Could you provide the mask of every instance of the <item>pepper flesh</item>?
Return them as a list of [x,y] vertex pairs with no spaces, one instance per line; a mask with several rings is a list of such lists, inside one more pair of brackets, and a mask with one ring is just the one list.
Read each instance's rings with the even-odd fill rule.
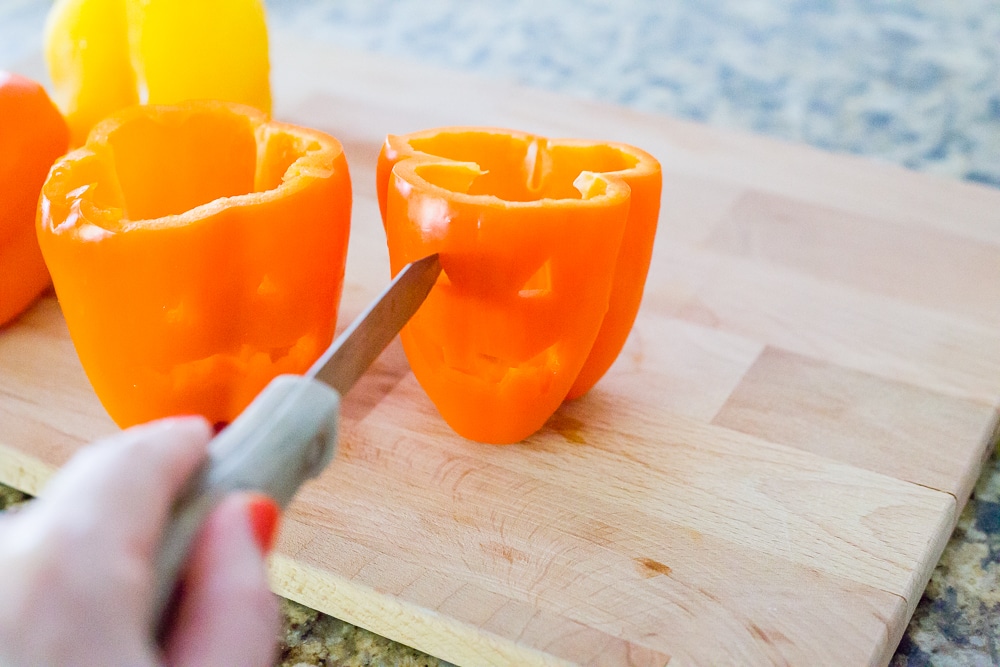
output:
[[66,123],[39,83],[17,75],[0,72],[0,327],[25,310],[50,285],[50,278],[41,254],[35,232],[35,215],[39,193],[52,163],[67,150],[69,137]]
[[[549,140],[521,132],[488,128],[443,128],[387,138],[378,159],[377,187],[393,273],[411,260],[439,251],[444,273],[423,306],[401,334],[410,367],[446,421],[462,436],[482,442],[503,443],[520,441],[538,430],[568,395],[585,392],[606,370],[620,350],[635,317],[649,261],[658,212],[660,168],[654,157],[627,145],[570,140]],[[634,202],[632,182],[640,196],[654,201]],[[641,265],[620,271],[623,260]],[[632,221],[633,206],[642,218]]]
[[69,121],[73,146],[82,145],[93,125],[114,111],[137,103],[170,104],[190,99],[216,99],[248,104],[270,114],[271,105],[267,33],[264,7],[259,0],[58,0],[48,14],[45,31],[45,55],[57,102]]
[[38,220],[38,236],[74,345],[95,391],[114,420],[122,427],[171,414],[200,414],[214,422],[230,422],[275,374],[304,372],[332,340],[343,281],[350,221],[351,191],[348,168],[340,143],[325,133],[271,121],[250,107],[219,102],[191,102],[171,107],[141,106],[121,111],[96,126],[85,145],[57,162],[42,190]]

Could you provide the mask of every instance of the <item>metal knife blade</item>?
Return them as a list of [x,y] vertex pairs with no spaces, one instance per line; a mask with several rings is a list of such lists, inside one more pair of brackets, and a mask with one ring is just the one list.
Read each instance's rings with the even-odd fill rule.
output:
[[436,253],[405,266],[369,308],[355,319],[303,376],[281,375],[270,382],[244,411],[210,443],[207,461],[187,483],[186,489],[174,506],[162,537],[156,565],[156,589],[153,614],[157,639],[162,639],[171,622],[171,601],[176,583],[199,527],[214,507],[228,493],[239,490],[261,492],[273,498],[284,509],[304,481],[319,474],[331,460],[336,448],[340,396],[349,390],[419,308],[435,284],[441,269]]
[[333,343],[306,373],[306,377],[313,377],[326,383],[343,395],[349,390],[419,308],[435,283],[441,269],[438,256],[434,254],[406,265],[383,292]]

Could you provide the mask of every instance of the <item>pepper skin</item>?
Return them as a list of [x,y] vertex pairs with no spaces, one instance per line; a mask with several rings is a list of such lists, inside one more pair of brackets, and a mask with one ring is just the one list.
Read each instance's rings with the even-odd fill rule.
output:
[[116,110],[139,103],[170,104],[190,99],[217,99],[251,105],[269,114],[271,107],[267,30],[262,0],[57,0],[48,14],[45,30],[45,55],[57,102],[69,121],[73,147],[83,144],[92,125]]
[[11,320],[26,309],[50,285],[50,278],[42,257],[35,232],[35,214],[40,191],[52,163],[68,149],[69,135],[65,121],[40,84],[17,75],[0,72],[0,326]]
[[213,100],[169,106],[135,106],[117,113],[94,127],[85,146],[57,161],[41,192],[37,234],[73,341],[87,375],[110,416],[122,427],[167,415],[199,413],[215,423],[231,421],[275,374],[304,372],[332,340],[343,282],[351,213],[351,188],[346,160],[338,140],[320,132],[271,121],[250,107]]
[[506,443],[521,441],[539,429],[564,399],[584,393],[604,374],[622,347],[636,315],[652,251],[658,213],[661,177],[659,163],[649,154],[627,145],[573,140],[551,140],[516,131],[487,128],[442,128],[387,138],[378,159],[377,187],[393,274],[409,261],[439,251],[444,273],[419,312],[404,329],[401,337],[412,370],[446,421],[460,435],[479,442]]

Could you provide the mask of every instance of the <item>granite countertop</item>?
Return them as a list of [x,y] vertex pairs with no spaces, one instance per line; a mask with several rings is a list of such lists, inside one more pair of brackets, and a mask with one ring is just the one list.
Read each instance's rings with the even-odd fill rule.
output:
[[[676,1],[512,0],[502,3],[471,3],[460,0],[345,0],[270,0],[267,4],[271,23],[348,47],[403,57],[726,127],[743,129],[1000,188],[1000,0],[897,0],[786,0]],[[896,666],[1000,665],[1000,466],[994,453],[982,475],[891,663]],[[286,600],[281,665],[438,665],[437,660]],[[37,51],[48,0],[3,0],[0,4],[0,68]],[[21,495],[0,487],[0,508],[23,499]]]

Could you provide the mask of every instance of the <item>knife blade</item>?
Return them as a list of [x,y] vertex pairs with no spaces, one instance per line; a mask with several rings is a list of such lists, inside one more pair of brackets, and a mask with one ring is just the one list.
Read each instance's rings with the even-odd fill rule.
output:
[[171,603],[176,583],[199,527],[219,501],[234,490],[257,491],[269,495],[284,509],[304,481],[319,474],[331,460],[336,448],[340,396],[345,395],[419,308],[434,285],[441,269],[436,253],[405,266],[372,304],[347,327],[304,375],[282,375],[273,379],[244,411],[209,443],[207,460],[191,478],[173,508],[159,546],[156,563],[156,587],[153,607],[156,637],[161,640],[169,627],[172,613]]

